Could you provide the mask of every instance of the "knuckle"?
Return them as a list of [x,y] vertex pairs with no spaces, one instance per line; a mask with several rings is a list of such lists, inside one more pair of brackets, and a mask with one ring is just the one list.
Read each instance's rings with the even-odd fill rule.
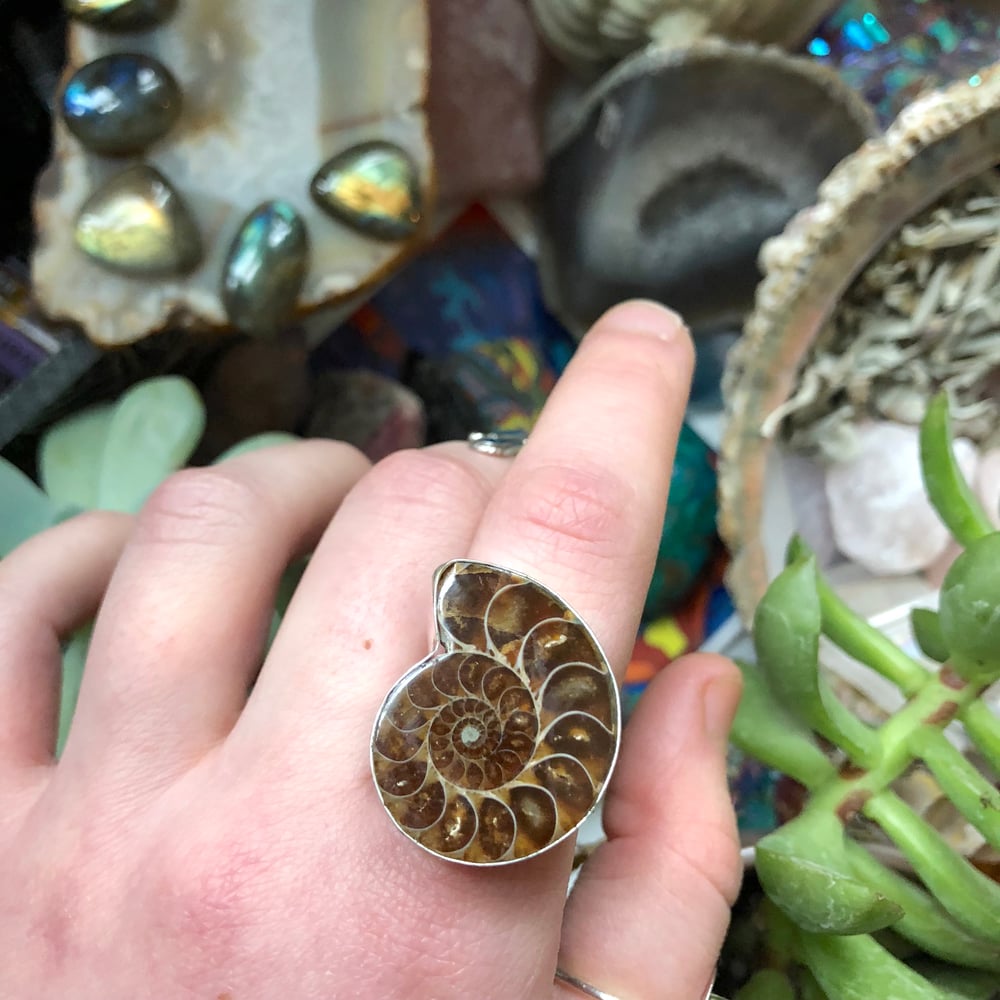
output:
[[531,477],[518,484],[518,519],[522,537],[541,546],[551,555],[576,554],[604,559],[620,554],[625,533],[623,529],[634,505],[635,491],[621,478],[604,468],[594,467],[553,465],[536,470]]
[[352,472],[359,477],[372,468],[372,462],[357,446],[345,441],[322,438],[311,438],[307,440],[296,442],[295,448],[314,453],[325,466],[339,468]]
[[172,475],[154,490],[137,517],[135,536],[140,543],[155,545],[211,545],[248,520],[252,511],[268,501],[249,479],[222,465],[210,469],[186,469]]
[[162,932],[186,945],[185,952],[192,957],[208,959],[210,964],[230,960],[238,950],[241,941],[265,920],[259,904],[261,883],[274,879],[266,852],[254,848],[238,837],[224,843],[192,843],[160,853],[153,870],[157,873],[149,888],[158,901],[157,909],[163,924]]
[[450,513],[468,506],[471,500],[479,506],[485,505],[490,491],[484,479],[474,470],[454,457],[438,452],[404,450],[393,453],[378,463],[369,475],[367,484],[381,502],[404,503],[410,507],[416,506],[432,513]]

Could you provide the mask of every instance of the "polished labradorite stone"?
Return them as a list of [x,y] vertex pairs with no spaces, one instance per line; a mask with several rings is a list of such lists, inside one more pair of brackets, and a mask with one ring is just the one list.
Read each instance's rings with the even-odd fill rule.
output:
[[312,181],[311,194],[320,207],[337,219],[368,236],[389,241],[405,239],[415,231],[421,219],[421,194],[417,168],[410,156],[396,145],[387,142],[371,141],[351,148],[335,156],[323,165]]
[[145,30],[163,23],[174,13],[179,0],[63,0],[64,8],[69,16],[101,30],[128,32]]
[[166,179],[152,166],[142,164],[128,168],[113,177],[84,203],[77,220],[75,234],[77,245],[95,261],[111,270],[133,277],[164,277],[184,274],[196,267],[202,258],[201,238],[193,218],[181,198]]
[[96,153],[114,156],[138,154],[168,132],[176,122],[181,110],[181,90],[169,70],[154,58],[139,54],[119,53],[100,58],[83,67],[71,77],[62,95],[62,114],[68,128],[85,147]]
[[285,201],[275,200],[260,205],[244,220],[229,249],[223,272],[222,297],[231,323],[242,331],[260,336],[269,336],[277,332],[293,313],[309,267],[309,241],[305,224],[292,206]]

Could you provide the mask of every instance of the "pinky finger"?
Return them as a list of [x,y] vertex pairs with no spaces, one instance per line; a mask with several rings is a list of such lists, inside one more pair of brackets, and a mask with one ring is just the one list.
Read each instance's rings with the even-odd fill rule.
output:
[[75,517],[30,539],[0,562],[0,790],[18,782],[25,770],[53,762],[59,704],[61,645],[66,637],[95,614],[131,528],[132,519],[125,515],[96,511]]
[[[621,758],[603,810],[608,839],[585,864],[565,911],[559,966],[566,972],[618,997],[663,997],[672,1000],[703,1000],[707,992],[741,876],[735,819],[726,783],[727,736],[740,694],[740,676],[734,665],[719,657],[696,653],[673,664],[653,682],[626,728]],[[557,989],[555,996],[569,1000],[570,992]]]

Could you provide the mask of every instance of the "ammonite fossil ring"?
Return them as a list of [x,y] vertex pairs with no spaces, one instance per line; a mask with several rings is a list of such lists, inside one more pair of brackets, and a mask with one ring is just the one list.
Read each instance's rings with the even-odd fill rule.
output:
[[435,610],[439,647],[405,674],[389,692],[376,717],[371,748],[373,776],[385,808],[399,829],[424,849],[452,862],[476,865],[503,865],[533,857],[570,837],[596,805],[612,773],[620,742],[621,712],[617,686],[606,657],[588,626],[554,592],[526,576],[495,565],[457,559],[437,569],[434,581]]

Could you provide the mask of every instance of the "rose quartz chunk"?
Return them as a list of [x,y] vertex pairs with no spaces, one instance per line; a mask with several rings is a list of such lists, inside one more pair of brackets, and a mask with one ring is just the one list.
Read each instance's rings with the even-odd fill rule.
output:
[[[919,431],[916,427],[884,422],[869,422],[858,427],[859,450],[854,458],[831,466],[827,472],[826,487],[834,533],[838,547],[843,554],[869,571],[879,575],[905,574],[925,569],[945,552],[951,537],[926,498],[919,465]],[[965,439],[955,441],[955,453],[966,480],[973,481],[979,457],[975,447]]]

